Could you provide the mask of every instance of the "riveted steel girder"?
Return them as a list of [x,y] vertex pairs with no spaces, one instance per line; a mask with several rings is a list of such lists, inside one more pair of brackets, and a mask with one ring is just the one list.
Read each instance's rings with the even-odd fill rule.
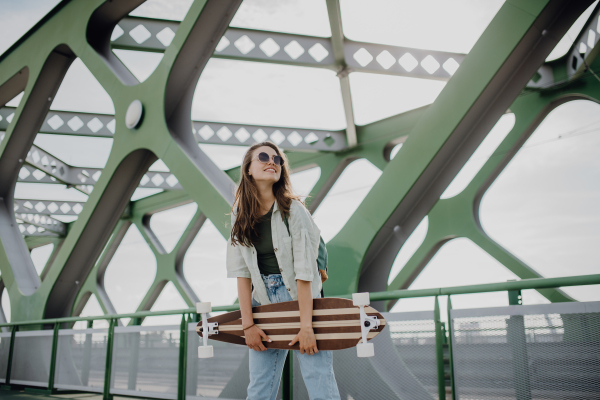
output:
[[44,236],[57,237],[64,236],[64,228],[59,231],[61,232],[56,232],[53,230],[47,229],[46,225],[33,222],[26,222],[19,216],[17,220],[18,225],[19,229],[23,235],[28,236]]
[[[13,320],[79,314],[92,293],[96,295],[104,312],[116,313],[104,288],[104,272],[129,226],[135,223],[157,259],[157,276],[138,309],[150,309],[167,282],[171,281],[189,306],[203,295],[194,293],[183,277],[182,262],[185,252],[208,217],[226,238],[229,233],[226,224],[239,169],[221,172],[196,145],[203,140],[200,131],[206,124],[213,132],[205,142],[245,145],[260,128],[269,136],[264,127],[196,121],[190,124],[191,98],[201,71],[220,41],[239,1],[195,1],[182,24],[178,24],[161,62],[152,75],[141,85],[110,50],[113,27],[142,1],[104,2],[99,0],[87,2],[63,2],[8,53],[0,57],[0,105],[24,90],[22,102],[13,112],[0,148],[0,178],[8,194],[22,165],[5,149],[18,150],[24,159],[36,133],[47,129],[51,133],[114,137],[113,150],[89,198],[65,238],[30,237],[26,240],[61,241],[44,271],[42,283],[31,276],[32,264],[7,245],[29,247],[7,237],[12,208],[26,204],[3,199],[5,219],[0,221],[0,267],[11,298]],[[437,199],[493,125],[511,103],[564,32],[587,4],[568,4],[564,1],[533,0],[526,2],[507,2],[434,104],[358,128],[355,148],[338,147],[336,135],[328,151],[319,147],[331,132],[291,130],[282,133],[290,162],[295,171],[318,166],[322,171],[307,206],[314,212],[349,162],[364,157],[383,170],[382,176],[342,231],[328,244],[331,278],[325,286],[327,296],[359,290],[385,290],[390,266],[402,244],[425,214],[431,216],[431,236],[389,287],[407,286],[426,263],[430,248],[438,246],[442,235],[467,236],[521,278],[533,276],[537,273],[488,238],[478,225],[478,200],[488,186],[478,185],[475,200],[464,192],[452,202]],[[45,87],[50,99],[74,56],[79,56],[114,101],[116,116],[47,111],[39,90]],[[199,208],[173,251],[167,254],[148,224],[153,213],[194,201]],[[133,202],[127,200],[156,158],[161,158],[184,190],[168,191]],[[133,131],[124,126],[124,112],[132,99],[140,99],[145,107],[143,123]],[[561,291],[547,291],[542,293],[553,301],[570,300]],[[154,41],[170,37],[155,27],[149,30]],[[388,165],[391,148],[404,141],[404,147]],[[363,47],[375,56],[386,50],[393,56],[395,50]],[[44,116],[32,124],[20,120],[23,115]],[[64,123],[54,130],[49,120],[57,114]],[[81,20],[61,31],[61,20],[74,20],[74,16]],[[246,52],[257,61],[265,61],[251,51],[266,52],[259,47]],[[295,131],[301,139],[295,147],[288,138]],[[14,268],[8,259],[25,261],[25,267]],[[348,55],[336,51],[333,41],[332,57],[345,59]],[[228,51],[241,51],[234,43],[244,35],[237,35]],[[53,90],[43,78],[54,75]],[[20,292],[21,286],[33,288],[27,296]],[[257,37],[248,35],[255,45],[265,43]],[[280,48],[287,36],[273,40]],[[375,59],[372,72],[384,66]],[[46,53],[30,50],[43,44]],[[310,132],[319,138],[311,146]],[[494,171],[498,173],[505,164],[499,163]],[[13,132],[24,132],[19,141]],[[222,57],[246,59],[235,54]],[[511,107],[519,110],[518,98]]]
[[346,131],[349,148],[357,145],[356,128],[354,118],[354,114],[349,77],[349,71],[345,57],[344,44],[344,37],[342,25],[340,4],[338,0],[327,0],[327,8],[330,26],[332,34],[331,42],[337,75],[339,78],[346,123]]
[[[241,124],[200,121],[193,121],[193,131],[198,143],[220,144],[246,146],[259,142],[270,140],[287,150],[316,151],[340,151],[346,147],[345,135],[343,131],[334,131],[297,128]],[[115,120],[113,115],[58,111],[50,111],[46,117],[40,129],[40,133],[113,138],[115,127]],[[2,107],[0,111],[0,115],[13,115],[15,108],[11,107]],[[0,130],[8,128],[10,118],[0,119]]]
[[600,6],[599,4],[588,20],[586,24],[574,42],[569,52],[566,60],[568,77],[572,79],[576,78],[588,70],[590,65],[600,53]]
[[[185,122],[178,119],[186,116],[182,109],[190,109],[192,91],[182,88],[193,87],[216,44],[215,38],[220,38],[240,1],[195,1],[157,69],[147,81],[140,84],[110,51],[110,35],[117,22],[139,5],[142,1],[105,2],[98,0],[86,2],[62,2],[58,8],[1,59],[0,81],[3,98],[26,90],[0,148],[1,193],[6,207],[0,235],[2,242],[2,256],[9,259],[1,263],[3,279],[10,291],[16,318],[69,315],[75,298],[75,283],[84,281],[99,256],[133,192],[151,164],[160,156],[187,191],[202,207],[205,214],[215,219],[220,219],[231,205],[233,182],[200,151],[191,131],[189,115]],[[79,57],[112,98],[116,109],[114,143],[107,165],[77,220],[73,224],[45,280],[40,284],[22,241],[11,247],[6,244],[16,240],[12,193],[20,166],[19,159],[24,159],[48,111],[49,104],[74,56]],[[146,109],[142,125],[133,132],[125,128],[123,116],[132,99],[141,99]],[[29,80],[22,80],[15,85],[15,74],[28,64]],[[41,43],[49,52],[32,51],[32,46],[39,47]],[[35,118],[25,118],[28,113],[35,113]],[[73,22],[65,26],[65,19]],[[31,268],[23,268],[23,262]]]
[[[103,170],[99,168],[90,168],[74,167],[67,164],[38,147],[33,145],[26,158],[24,166],[20,169],[18,182],[35,183],[65,184],[71,186],[88,195],[90,194],[100,177]],[[146,188],[158,188],[168,190],[178,190],[182,188],[177,179],[171,172],[151,171],[147,171],[143,176],[138,186]]]
[[15,213],[22,213],[46,215],[64,215],[75,216],[79,215],[85,204],[84,202],[64,201],[47,200],[25,199],[15,199],[14,204],[14,209]]
[[600,6],[598,4],[586,22],[584,27],[574,41],[566,55],[556,60],[546,63],[539,68],[537,72],[527,84],[527,88],[542,90],[553,90],[558,86],[563,86],[573,79],[576,79],[586,72],[589,72],[589,67],[596,58],[599,51],[600,27],[599,23],[600,13]]
[[323,130],[262,126],[226,123],[193,121],[193,130],[198,143],[222,144],[247,146],[269,140],[286,150],[303,151],[340,151],[346,148],[346,139],[343,131],[329,131]]
[[[46,116],[40,130],[41,133],[51,133],[71,135],[98,137],[107,137],[112,138],[115,131],[115,120],[113,115],[77,112],[59,111],[50,110]],[[2,107],[0,110],[0,116],[14,114],[15,107]],[[0,130],[6,129],[10,121],[5,119],[0,121]]]
[[16,215],[17,222],[21,224],[19,228],[24,235],[27,230],[29,226],[26,227],[25,224],[43,229],[40,233],[44,233],[44,230],[58,235],[62,237],[66,235],[67,230],[67,226],[62,222],[48,216],[33,214],[21,213]]
[[[429,227],[427,235],[423,243],[387,288],[392,290],[408,287],[440,247],[451,238],[458,237],[468,238],[522,279],[541,277],[538,273],[489,237],[481,227],[479,215],[479,205],[485,192],[513,158],[521,147],[551,111],[565,102],[577,99],[594,99],[600,102],[600,83],[592,76],[588,75],[579,81],[578,85],[563,88],[550,93],[531,93],[517,98],[510,108],[515,115],[516,122],[514,127],[463,191],[454,197],[438,201],[429,213]],[[562,291],[545,289],[539,291],[552,302],[574,300]]]
[[[451,57],[454,61],[453,67],[458,66],[464,57],[464,54],[434,51],[351,41],[344,38],[342,29],[339,2],[335,0],[327,3],[332,32],[332,38],[325,38],[249,29],[229,28],[220,40],[212,57],[225,58],[323,68],[338,70],[342,62],[357,71],[447,80],[452,76],[453,68],[443,66]],[[137,17],[128,17],[121,20],[111,42],[112,48],[142,51],[162,52],[170,43],[171,32],[176,32],[179,22]],[[427,57],[432,58],[438,64],[437,68],[425,69],[421,63]],[[391,65],[377,58],[384,51],[394,59]],[[400,59],[404,56],[415,60],[416,66],[406,66]]]
[[398,154],[383,171],[382,175],[341,232],[328,243],[328,250],[332,255],[331,281],[337,283],[325,286],[330,292],[339,293],[384,290],[387,286],[387,274],[381,270],[391,265],[395,256],[393,251],[386,251],[386,247],[395,247],[396,253],[403,241],[394,235],[394,227],[410,233],[435,204],[445,189],[500,117],[510,105],[566,31],[590,2],[544,1],[517,2],[506,1],[453,77],[414,128]]
[[[448,80],[454,73],[464,58],[465,54],[353,41],[344,38],[341,26],[341,16],[339,8],[339,0],[328,0],[327,4],[332,33],[332,38],[325,38],[249,29],[229,28],[220,40],[212,57],[332,69],[339,73],[343,93],[349,92],[346,81],[349,72],[353,71],[441,80]],[[180,23],[175,21],[137,17],[126,17],[121,20],[112,36],[111,48],[139,51],[162,52],[167,48]],[[544,65],[538,72],[540,76],[529,82],[527,86],[541,87],[552,82],[552,66]]]
[[101,174],[101,169],[93,168],[80,168],[69,166],[49,153],[34,145],[33,145],[28,153],[24,163],[33,168],[29,168],[24,165],[19,173],[19,182],[26,182],[55,183],[61,183],[74,186],[85,194],[89,194],[92,190],[89,186],[98,180]]

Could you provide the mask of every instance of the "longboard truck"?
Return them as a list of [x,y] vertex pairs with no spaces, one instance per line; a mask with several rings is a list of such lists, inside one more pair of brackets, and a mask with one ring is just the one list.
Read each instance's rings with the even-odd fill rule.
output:
[[371,303],[368,291],[363,293],[354,293],[352,296],[354,306],[358,306],[360,310],[360,323],[362,338],[361,342],[357,344],[357,357],[363,358],[364,357],[374,357],[374,344],[367,342],[368,331],[376,329],[380,326],[380,320],[375,316],[368,316],[363,308]]
[[218,334],[218,322],[214,322],[212,323],[208,322],[208,316],[207,314],[211,312],[211,302],[198,302],[196,306],[197,313],[202,316],[203,345],[198,347],[198,358],[211,358],[214,356],[213,347],[208,345],[208,336],[211,335]]

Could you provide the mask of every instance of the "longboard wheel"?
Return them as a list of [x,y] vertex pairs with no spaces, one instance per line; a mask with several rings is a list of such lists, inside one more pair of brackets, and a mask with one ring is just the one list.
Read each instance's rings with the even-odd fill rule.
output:
[[372,357],[374,356],[374,344],[372,343],[360,343],[356,346],[357,350],[357,357],[361,358]]
[[365,293],[355,293],[352,295],[353,305],[356,306],[368,306],[370,303],[369,293],[367,292],[363,292]]
[[212,358],[214,354],[213,351],[213,346],[199,346],[198,349],[198,358]]
[[199,302],[197,303],[196,304],[196,311],[198,314],[209,313],[211,312],[211,302]]

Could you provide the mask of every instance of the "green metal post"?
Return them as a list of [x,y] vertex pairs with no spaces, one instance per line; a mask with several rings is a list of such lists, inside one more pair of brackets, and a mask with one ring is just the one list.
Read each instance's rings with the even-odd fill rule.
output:
[[512,291],[508,291],[509,305],[522,305],[522,299],[521,290],[510,290]]
[[445,399],[445,384],[444,361],[443,352],[444,336],[445,334],[443,325],[440,320],[440,312],[439,305],[438,296],[435,296],[434,307],[435,340],[436,346],[436,361],[437,369],[438,391],[438,395],[440,400]]
[[[513,315],[507,321],[507,339],[512,350],[516,395],[518,400],[531,400],[531,389],[529,373],[529,366],[526,342],[526,337],[524,319],[523,315]],[[522,297],[521,290],[508,290],[509,305],[522,305]]]
[[103,400],[112,400],[112,396],[110,392],[112,365],[112,354],[114,338],[114,330],[116,322],[116,319],[110,319],[107,340],[105,375],[103,396]]
[[454,331],[451,316],[451,311],[452,307],[451,300],[450,296],[448,296],[447,310],[448,314],[448,339],[449,369],[450,373],[451,393],[451,399],[456,400],[455,383],[455,379],[453,359],[452,339]]
[[179,353],[178,378],[178,400],[185,400],[186,380],[186,371],[187,349],[186,342],[187,344],[187,326],[186,315],[183,313],[180,328]]
[[[508,293],[509,305],[522,305],[522,294],[520,289],[515,289],[517,290],[508,290],[507,293]],[[508,280],[511,281],[515,281],[513,280]]]
[[[128,385],[128,390],[136,390],[137,378],[138,373],[139,355],[139,350],[141,343],[141,332],[134,332],[130,335],[128,335],[130,343],[130,357],[129,362]],[[142,318],[137,317],[132,319],[132,325],[138,326],[142,323]]]
[[55,376],[56,362],[58,342],[59,335],[60,323],[55,323],[54,325],[53,340],[52,344],[50,364],[48,384],[48,391],[53,394],[54,391],[54,380]]
[[[191,351],[188,347],[190,343],[198,343],[200,337],[192,332],[194,342],[186,341],[186,354],[189,350],[191,353],[189,355],[194,361],[189,364],[190,370],[187,370],[187,355],[186,358],[186,393],[189,383],[190,393],[191,395],[195,395],[197,390],[198,382],[198,360],[194,347]],[[200,318],[199,314],[195,312],[190,313],[190,321],[194,323],[199,322]]]
[[[81,381],[83,386],[87,386],[89,382],[89,375],[91,363],[92,338],[92,334],[88,333],[85,340],[84,347],[82,365]],[[93,329],[93,320],[89,320],[91,321],[87,321],[87,329]]]
[[[188,363],[187,365],[188,355],[188,326],[192,321],[192,315],[188,314],[184,329],[185,336],[183,343],[183,353],[184,357],[183,361],[182,378],[182,391],[183,395],[182,400],[185,400],[186,396],[187,386],[187,369]],[[180,346],[181,344],[181,338],[180,340]]]
[[285,362],[284,367],[282,381],[282,400],[293,400],[293,351],[288,351],[288,355]]
[[12,362],[14,350],[14,346],[16,333],[18,330],[18,325],[14,325],[11,331],[11,335],[9,347],[9,352],[8,356],[6,377],[5,382],[9,389],[10,389],[10,383],[12,367]]
[[514,374],[514,380],[516,400],[530,400],[532,399],[527,346],[527,342],[524,319],[524,315],[512,315],[506,321],[507,337],[507,341],[511,349]]

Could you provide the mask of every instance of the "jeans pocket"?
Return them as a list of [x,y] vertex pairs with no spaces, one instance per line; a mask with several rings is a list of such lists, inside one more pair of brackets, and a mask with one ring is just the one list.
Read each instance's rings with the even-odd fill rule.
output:
[[290,294],[290,293],[285,285],[281,285],[281,286],[277,288],[276,297],[276,303],[292,301],[293,300]]

